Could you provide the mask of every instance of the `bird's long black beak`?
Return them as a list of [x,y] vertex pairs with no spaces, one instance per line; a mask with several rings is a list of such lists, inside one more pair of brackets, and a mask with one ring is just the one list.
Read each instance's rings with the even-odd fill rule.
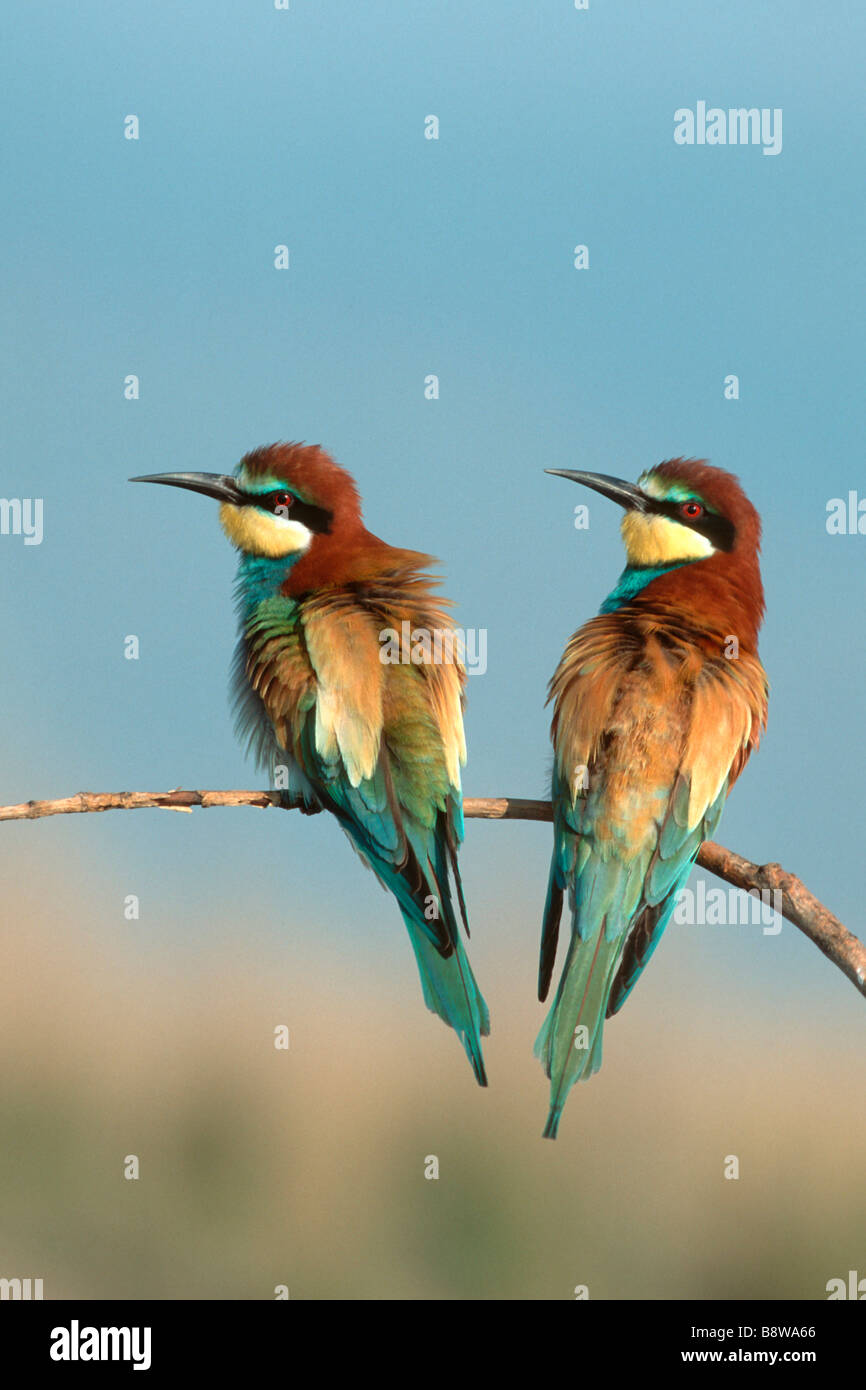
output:
[[195,491],[223,502],[241,504],[245,498],[235,479],[228,475],[188,472],[179,472],[139,476],[128,480],[134,482],[159,483]]
[[547,473],[565,478],[590,487],[609,499],[617,503],[626,509],[647,512],[652,510],[652,499],[634,484],[608,475],[577,471],[546,469]]

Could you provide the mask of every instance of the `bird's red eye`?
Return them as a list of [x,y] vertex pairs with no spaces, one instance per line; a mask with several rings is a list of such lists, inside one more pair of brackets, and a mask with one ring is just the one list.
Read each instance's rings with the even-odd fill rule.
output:
[[693,521],[703,515],[704,511],[704,507],[699,503],[694,501],[690,501],[683,504],[680,509],[682,515]]
[[269,502],[271,510],[276,513],[283,510],[290,509],[295,500],[293,495],[287,491],[275,491],[269,495]]

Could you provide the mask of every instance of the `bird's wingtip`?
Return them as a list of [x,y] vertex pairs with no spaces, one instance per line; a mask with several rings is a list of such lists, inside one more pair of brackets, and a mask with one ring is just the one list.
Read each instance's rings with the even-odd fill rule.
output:
[[484,1088],[488,1087],[488,1080],[485,1067],[483,1060],[480,1056],[471,1056],[470,1059],[475,1077],[479,1086]]
[[559,1125],[562,1112],[561,1106],[555,1105],[551,1107],[542,1137],[553,1140],[557,1139]]

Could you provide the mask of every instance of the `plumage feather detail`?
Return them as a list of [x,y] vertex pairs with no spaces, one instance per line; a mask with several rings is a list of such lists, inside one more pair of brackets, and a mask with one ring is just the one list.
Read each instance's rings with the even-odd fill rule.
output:
[[741,648],[735,660],[726,660],[726,638],[731,629],[730,615],[721,615],[721,630],[686,619],[669,601],[654,603],[651,584],[637,598],[588,622],[572,637],[552,681],[554,849],[543,921],[539,968],[539,997],[545,998],[552,978],[563,898],[567,891],[572,912],[571,941],[554,1002],[537,1039],[536,1050],[552,1083],[547,1137],[555,1137],[566,1096],[574,1082],[592,1076],[601,1064],[603,1021],[623,1005],[656,947],[701,844],[715,829],[727,794],[765,728],[767,685],[757,654]]
[[340,607],[335,612],[333,602],[312,600],[303,607],[302,623],[308,658],[316,677],[315,743],[318,754],[328,763],[341,759],[351,785],[355,787],[373,775],[379,756],[379,744],[382,731],[383,667],[379,658],[381,647],[368,614],[359,608]]
[[459,770],[466,754],[462,718],[465,673],[460,661],[382,663],[383,634],[408,622],[412,630],[453,632],[443,601],[430,596],[430,578],[416,567],[425,557],[382,545],[381,563],[366,581],[332,585],[298,598],[285,591],[260,601],[247,613],[239,667],[238,718],[248,741],[260,756],[289,764],[323,807],[335,815],[359,855],[398,902],[412,943],[426,1004],[458,1033],[479,1084],[486,1085],[480,1038],[489,1032],[489,1016],[460,939],[459,921],[467,922],[456,852],[464,834]]

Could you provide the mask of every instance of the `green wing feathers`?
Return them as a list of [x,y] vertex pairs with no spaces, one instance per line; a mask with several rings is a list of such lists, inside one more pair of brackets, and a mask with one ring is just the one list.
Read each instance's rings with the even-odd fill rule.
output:
[[461,923],[469,934],[456,854],[463,835],[460,765],[466,760],[462,716],[465,674],[459,662],[382,662],[382,634],[409,621],[413,630],[451,630],[451,622],[425,591],[419,577],[410,573],[382,588],[323,591],[297,603],[271,599],[272,609],[262,604],[245,632],[244,679],[278,745],[312,787],[320,804],[336,816],[360,856],[397,900],[411,939],[426,1005],[458,1033],[480,1085],[486,1085],[480,1038],[489,1032],[489,1016],[461,941]]

